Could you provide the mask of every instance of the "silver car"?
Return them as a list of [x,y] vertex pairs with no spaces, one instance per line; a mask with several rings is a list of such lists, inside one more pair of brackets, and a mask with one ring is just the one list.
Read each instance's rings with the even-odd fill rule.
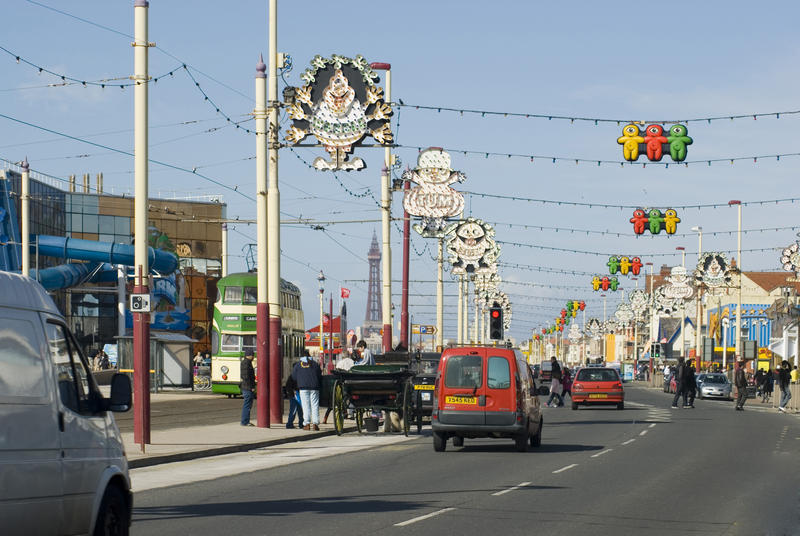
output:
[[698,390],[698,395],[700,399],[707,398],[722,398],[727,400],[731,400],[732,394],[732,384],[724,374],[720,373],[703,373],[696,376],[696,382]]

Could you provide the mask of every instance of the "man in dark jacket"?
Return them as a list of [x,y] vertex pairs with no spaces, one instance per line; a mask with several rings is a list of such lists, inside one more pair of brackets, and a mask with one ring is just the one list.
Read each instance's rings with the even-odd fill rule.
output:
[[683,393],[683,401],[684,407],[694,408],[694,402],[696,395],[697,384],[696,383],[695,369],[692,365],[692,361],[691,360],[686,363],[683,382],[684,386]]
[[307,431],[312,429],[318,432],[319,428],[319,399],[322,380],[320,366],[309,355],[308,350],[304,350],[304,354],[300,362],[295,365],[292,372],[292,376],[295,380],[299,389],[303,413],[304,424],[303,429]]
[[680,356],[678,359],[678,363],[674,375],[676,385],[676,389],[671,408],[676,409],[678,408],[678,401],[683,395],[686,384],[685,380],[686,372],[686,367],[684,357]]
[[791,394],[789,389],[789,385],[791,380],[791,368],[790,363],[786,360],[784,360],[778,374],[778,382],[781,393],[781,397],[778,409],[781,412],[786,412],[786,406],[791,398]]
[[243,426],[254,426],[250,421],[250,415],[255,387],[255,374],[253,364],[254,355],[252,351],[248,351],[245,356],[241,361],[240,378],[240,388],[243,398],[243,404],[240,424]]
[[747,381],[744,369],[744,361],[740,356],[737,361],[734,379],[734,383],[737,389],[736,410],[742,411],[747,398]]
[[287,379],[284,386],[286,399],[288,398],[290,405],[289,410],[289,414],[287,419],[286,428],[290,429],[294,428],[294,424],[295,416],[297,416],[298,423],[298,427],[303,427],[303,416],[298,388],[295,380],[291,374],[290,374]]

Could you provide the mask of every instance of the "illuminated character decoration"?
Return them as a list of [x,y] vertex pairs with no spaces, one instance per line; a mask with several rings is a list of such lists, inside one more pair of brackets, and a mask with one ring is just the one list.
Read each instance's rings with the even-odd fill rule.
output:
[[634,224],[634,232],[640,235],[645,232],[645,226],[648,222],[648,219],[644,210],[642,209],[636,209],[633,213],[633,217],[629,221]]
[[[314,160],[313,167],[319,170],[357,170],[365,167],[364,161],[357,157],[350,161],[346,160],[354,144],[359,143],[366,135],[371,136],[380,144],[392,143],[392,134],[389,123],[392,112],[391,106],[383,101],[383,89],[374,84],[377,77],[363,57],[358,56],[354,59],[338,56],[328,59],[317,56],[312,61],[312,67],[302,77],[308,84],[297,89],[295,102],[286,109],[294,125],[287,130],[286,140],[295,145],[310,134],[314,135],[330,155],[331,161],[326,161],[321,157]],[[348,75],[354,77],[355,86],[351,84]]]
[[491,267],[499,254],[499,248],[494,239],[494,228],[480,220],[473,218],[467,218],[457,225],[449,235],[446,241],[453,273],[460,274],[486,274],[491,271]]
[[617,143],[623,145],[623,155],[626,161],[637,161],[639,154],[639,144],[645,142],[645,139],[640,135],[640,131],[638,126],[634,124],[628,124],[623,129],[623,136],[619,137]]
[[631,264],[630,258],[626,256],[622,256],[621,258],[620,256],[620,273],[623,275],[628,275]]
[[592,280],[592,287],[594,291],[598,291],[600,287],[601,283],[601,281],[599,277],[598,276],[594,276]]
[[662,229],[662,224],[664,221],[664,217],[659,209],[651,209],[648,214],[649,229],[652,234],[659,234]]
[[561,316],[562,319],[566,317],[567,313],[568,312],[564,309],[563,308],[560,312]]
[[674,234],[677,229],[677,224],[682,220],[677,216],[677,212],[673,209],[667,209],[664,214],[665,230],[667,234]]
[[609,269],[609,273],[613,275],[617,273],[619,269],[619,260],[617,256],[610,256],[607,265]]
[[609,282],[610,290],[615,291],[617,290],[619,286],[619,282],[617,278],[618,277],[612,277]]
[[670,134],[667,139],[669,145],[671,158],[677,162],[682,162],[687,157],[687,146],[693,143],[692,138],[687,135],[688,131],[687,127],[683,125],[678,124],[672,126],[670,129]]
[[[413,225],[415,230],[426,237],[438,237],[445,233],[446,219],[456,216],[463,211],[464,203],[463,195],[450,186],[457,182],[463,182],[466,178],[464,174],[451,168],[451,158],[449,153],[438,148],[428,148],[419,153],[416,169],[404,171],[402,178],[416,185],[404,193],[403,206],[410,215],[422,217],[422,223]],[[459,254],[452,249],[460,245],[452,239],[447,244],[452,263]],[[463,267],[456,267],[455,274],[464,274]],[[478,220],[469,218],[479,226],[484,224]],[[482,256],[483,252],[477,257],[469,257],[475,261]],[[460,227],[455,233],[462,235]],[[483,230],[472,229],[483,234]]]
[[638,257],[633,257],[631,260],[631,271],[633,275],[638,276],[643,265],[640,258],[637,256]]
[[610,281],[609,277],[605,276],[604,276],[601,281],[601,287],[603,291],[607,291],[608,290],[610,285]]
[[547,332],[547,329],[543,328],[542,329],[541,331],[544,336]]
[[579,309],[582,311],[584,311],[586,306],[585,302],[582,299],[579,303]]
[[647,157],[652,161],[661,161],[663,154],[663,148],[662,144],[668,142],[667,137],[663,135],[663,126],[654,124],[646,127],[645,134],[645,138]]

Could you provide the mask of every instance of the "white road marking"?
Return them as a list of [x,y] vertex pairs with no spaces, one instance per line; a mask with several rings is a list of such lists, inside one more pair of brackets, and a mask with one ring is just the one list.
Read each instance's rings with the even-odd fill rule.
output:
[[656,426],[656,423],[653,423],[649,425],[649,428],[652,428]]
[[416,522],[431,518],[442,514],[456,509],[451,507],[449,508],[445,508],[425,515],[410,519],[406,521],[394,524],[396,526],[406,526]]
[[631,443],[635,441],[635,439],[631,439],[627,441],[622,443],[622,445],[626,445]]
[[554,474],[563,472],[577,466],[579,464],[572,464],[567,466],[566,466],[552,472]]
[[602,451],[591,456],[593,458],[599,457],[600,456],[604,454],[612,451],[614,449],[607,449],[603,451]]
[[646,435],[648,431],[649,430],[644,430],[642,431],[641,431],[639,435],[642,436]]
[[499,496],[518,489],[524,486],[526,486],[531,484],[531,482],[524,482],[510,488],[493,493],[491,495],[495,496]]

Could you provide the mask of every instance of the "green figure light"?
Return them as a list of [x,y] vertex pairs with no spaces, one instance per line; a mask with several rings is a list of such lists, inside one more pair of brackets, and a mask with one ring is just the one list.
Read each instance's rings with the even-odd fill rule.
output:
[[669,135],[667,138],[669,145],[671,158],[676,162],[680,162],[684,161],[687,155],[687,146],[693,143],[692,138],[687,135],[688,131],[686,126],[677,124],[670,128]]
[[619,269],[619,260],[617,256],[613,255],[609,257],[607,264],[609,268],[609,272],[612,276],[613,275],[617,273]]
[[613,292],[617,290],[619,286],[619,282],[617,278],[618,277],[614,277],[610,278],[610,288]]
[[664,217],[659,209],[651,209],[648,214],[649,225],[649,229],[652,234],[659,234],[662,229],[662,224],[664,221]]

